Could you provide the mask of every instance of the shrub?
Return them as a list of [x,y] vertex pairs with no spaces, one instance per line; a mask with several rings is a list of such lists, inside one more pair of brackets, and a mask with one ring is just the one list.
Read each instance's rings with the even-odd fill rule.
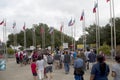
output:
[[108,55],[112,54],[110,52],[110,46],[109,46],[105,44],[102,45],[104,46],[101,46],[98,50],[98,52],[101,51],[105,54]]
[[7,51],[7,52],[9,55],[13,55],[14,54],[14,50],[12,48],[8,48]]

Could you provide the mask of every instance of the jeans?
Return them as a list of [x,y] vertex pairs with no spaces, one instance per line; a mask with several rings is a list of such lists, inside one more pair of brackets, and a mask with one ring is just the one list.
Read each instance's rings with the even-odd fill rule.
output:
[[82,77],[80,75],[76,75],[74,76],[75,80],[82,80]]
[[69,63],[64,63],[65,72],[68,73],[69,73],[70,67],[69,68]]

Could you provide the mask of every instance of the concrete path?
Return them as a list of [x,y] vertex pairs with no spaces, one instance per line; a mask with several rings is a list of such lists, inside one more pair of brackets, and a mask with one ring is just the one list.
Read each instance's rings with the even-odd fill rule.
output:
[[[0,71],[0,80],[33,80],[33,77],[31,71],[30,65],[27,65],[22,67],[21,68],[19,64],[16,64],[15,59],[9,59],[7,63],[7,69],[4,71]],[[53,70],[53,80],[74,80],[73,72],[73,68],[71,65],[70,73],[69,74],[65,74],[64,69],[57,70]],[[84,77],[85,80],[89,80],[90,75],[90,71],[86,71]],[[110,68],[112,64],[113,66],[113,62],[109,61],[106,62],[110,65]],[[109,75],[109,80],[113,80],[114,79],[110,76],[112,75]]]

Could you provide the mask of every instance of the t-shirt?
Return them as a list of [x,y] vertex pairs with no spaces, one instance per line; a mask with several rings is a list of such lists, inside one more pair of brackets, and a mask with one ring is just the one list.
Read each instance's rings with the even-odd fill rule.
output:
[[88,52],[85,52],[86,59],[89,60],[88,56],[90,53],[90,51],[86,51]]
[[91,71],[91,75],[94,75],[95,76],[94,80],[108,80],[108,78],[107,77],[110,71],[109,68],[109,67],[106,63],[106,70],[104,75],[101,75],[100,68],[100,63],[95,63],[97,64],[94,64]]
[[44,70],[45,64],[43,58],[42,60],[38,60],[36,63],[38,68],[38,70]]
[[80,58],[79,58],[75,60],[74,64],[74,68],[79,68],[83,66],[83,60]]
[[75,51],[73,54],[73,58],[76,59],[77,55],[77,53]]
[[36,63],[34,61],[31,65],[32,74],[33,73],[37,73],[36,70]]
[[116,78],[115,76],[114,80],[120,80],[120,64],[116,63],[117,64],[113,65],[112,70],[113,71],[116,73]]

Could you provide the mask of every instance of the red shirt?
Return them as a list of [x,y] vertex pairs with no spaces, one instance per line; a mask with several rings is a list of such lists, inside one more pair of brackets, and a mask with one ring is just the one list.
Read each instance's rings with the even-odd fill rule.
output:
[[33,73],[37,73],[36,70],[36,63],[34,61],[31,65],[32,74]]

